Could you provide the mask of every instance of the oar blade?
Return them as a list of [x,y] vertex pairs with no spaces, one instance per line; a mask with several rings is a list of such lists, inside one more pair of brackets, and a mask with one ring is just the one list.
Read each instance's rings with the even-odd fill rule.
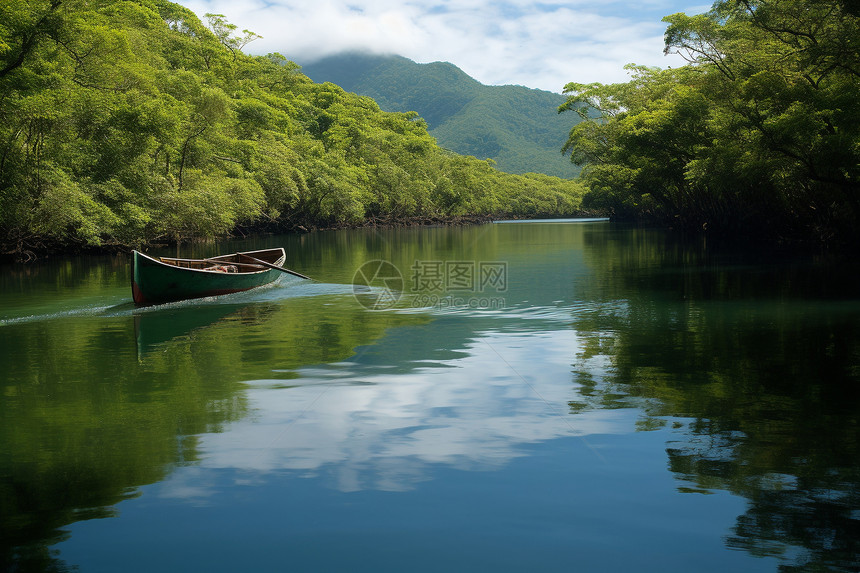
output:
[[307,276],[287,268],[272,264],[243,253],[237,253],[239,256],[254,262],[255,263],[260,264],[266,267],[282,271],[283,272],[289,274],[308,280],[314,280]]

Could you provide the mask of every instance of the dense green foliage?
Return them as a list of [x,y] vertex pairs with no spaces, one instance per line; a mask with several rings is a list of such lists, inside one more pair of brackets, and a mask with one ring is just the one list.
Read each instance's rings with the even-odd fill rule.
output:
[[860,47],[857,13],[845,4],[830,0],[719,0],[706,15],[675,14],[667,17],[666,51],[682,54],[691,64],[679,69],[660,70],[634,66],[632,82],[612,85],[568,83],[565,90],[571,96],[559,110],[576,109],[583,117],[592,106],[601,112],[600,119],[575,125],[565,146],[573,161],[584,166],[583,179],[590,189],[586,202],[625,217],[654,217],[691,229],[704,229],[726,236],[856,243],[860,216]]
[[250,58],[240,50],[257,36],[245,30],[241,36],[220,15],[208,15],[208,28],[187,8],[162,0],[9,0],[0,5],[0,246],[7,253],[43,249],[51,245],[133,245],[228,233],[239,225],[268,223],[281,227],[360,223],[366,217],[448,216],[501,213],[531,214],[570,213],[579,208],[580,184],[541,176],[520,177],[501,173],[485,161],[451,154],[439,148],[416,113],[385,113],[372,99],[349,93],[332,84],[315,84],[278,53]]
[[331,81],[350,91],[371,97],[386,111],[416,111],[427,121],[430,132],[443,147],[465,155],[493,159],[501,170],[512,173],[537,172],[567,178],[575,177],[580,170],[559,154],[559,145],[570,129],[570,118],[558,117],[554,110],[565,101],[565,97],[555,93],[518,86],[488,86],[480,83],[452,64],[445,62],[418,64],[404,57],[347,53],[334,56],[303,66],[302,71],[316,81]]

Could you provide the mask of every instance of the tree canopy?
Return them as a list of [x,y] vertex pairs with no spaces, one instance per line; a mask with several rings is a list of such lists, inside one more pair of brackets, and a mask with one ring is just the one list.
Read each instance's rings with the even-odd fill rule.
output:
[[226,234],[240,225],[268,224],[281,228],[359,223],[367,217],[450,216],[469,214],[568,214],[580,208],[580,183],[533,175],[517,176],[497,172],[488,162],[443,151],[428,133],[426,122],[413,113],[385,113],[373,100],[347,92],[332,83],[314,84],[281,54],[251,57],[240,50],[257,35],[245,29],[241,34],[219,14],[207,14],[208,27],[184,6],[162,0],[9,0],[0,4],[0,246],[5,253],[22,253],[60,246],[139,246],[149,243]]
[[807,240],[854,244],[860,239],[856,223],[860,218],[860,35],[857,11],[844,2],[829,0],[718,0],[707,14],[691,16],[682,13],[666,16],[665,51],[681,54],[690,64],[678,69],[661,70],[631,65],[632,79],[629,83],[608,85],[569,83],[564,90],[570,96],[558,111],[576,110],[586,118],[589,107],[598,110],[598,118],[574,126],[565,147],[573,162],[584,165],[583,178],[589,189],[584,203],[626,218],[653,218],[689,229],[707,230],[723,236],[758,237],[770,240]]

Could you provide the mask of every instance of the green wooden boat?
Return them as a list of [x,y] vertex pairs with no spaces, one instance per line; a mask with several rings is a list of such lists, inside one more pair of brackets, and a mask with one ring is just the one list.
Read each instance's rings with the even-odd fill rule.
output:
[[307,278],[281,266],[286,258],[283,248],[228,254],[204,259],[188,259],[163,257],[155,258],[133,250],[132,271],[132,294],[136,305],[147,305],[186,299],[228,294],[247,290],[270,283],[277,279],[282,271]]

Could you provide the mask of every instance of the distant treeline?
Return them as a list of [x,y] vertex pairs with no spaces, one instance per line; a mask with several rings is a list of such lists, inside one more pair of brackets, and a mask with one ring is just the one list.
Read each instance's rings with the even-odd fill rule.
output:
[[267,226],[272,229],[359,224],[366,220],[407,220],[411,217],[440,218],[501,213],[517,215],[566,215],[579,211],[583,188],[578,182],[537,174],[511,175],[496,171],[489,162],[445,152],[427,132],[427,124],[414,113],[385,113],[372,99],[349,93],[332,84],[314,84],[279,53],[251,58],[240,51],[258,36],[210,13],[206,26],[188,9],[163,0],[4,0],[0,5],[0,250],[18,255],[87,246],[125,247],[227,234],[239,227]]
[[582,180],[590,188],[583,205],[605,209],[620,218],[658,220],[685,229],[708,232],[718,236],[773,241],[808,241],[845,246],[860,243],[860,30],[857,4],[848,0],[718,0],[707,14],[691,16],[679,13],[666,17],[666,51],[683,55],[690,64],[678,69],[661,70],[632,66],[632,82],[612,85],[568,83],[566,90],[570,97],[560,110],[575,109],[586,119],[598,109],[600,118],[575,125],[566,146],[574,162],[584,165]]

